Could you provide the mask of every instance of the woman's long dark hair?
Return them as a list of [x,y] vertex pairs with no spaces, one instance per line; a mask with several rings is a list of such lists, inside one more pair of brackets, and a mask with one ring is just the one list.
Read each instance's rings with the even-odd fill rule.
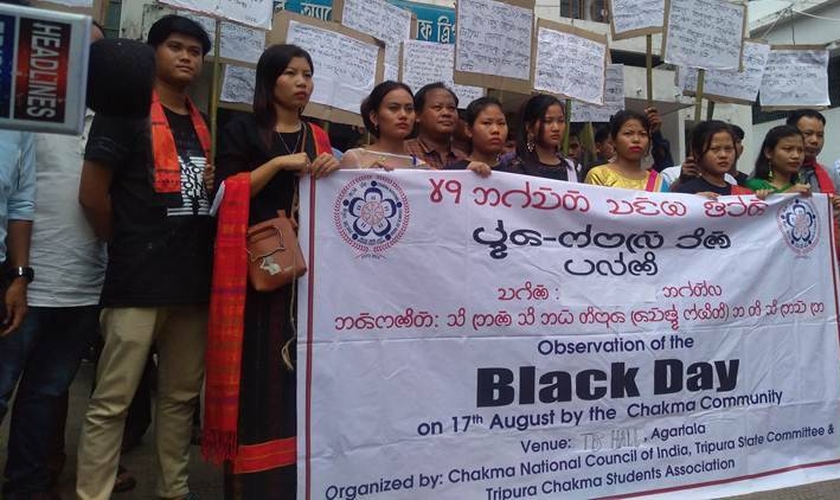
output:
[[265,135],[264,140],[270,137],[277,119],[274,103],[274,91],[277,79],[286,69],[293,58],[298,57],[305,58],[314,74],[314,67],[309,53],[299,46],[288,44],[277,44],[269,47],[263,52],[257,64],[256,77],[253,105],[253,112],[260,132]]
[[[755,164],[755,169],[753,173],[753,178],[767,180],[769,180],[771,169],[770,161],[765,157],[765,151],[774,150],[780,141],[785,138],[797,136],[801,138],[802,134],[796,127],[789,125],[781,125],[770,129],[767,133],[758,154]],[[790,182],[795,182],[795,178],[792,177]]]
[[385,97],[392,91],[401,89],[406,91],[412,98],[412,102],[414,102],[414,96],[410,87],[403,83],[390,80],[386,80],[377,85],[371,92],[362,102],[360,106],[360,112],[365,126],[368,132],[374,137],[379,138],[380,131],[374,124],[370,117],[371,112],[378,112],[379,109]]
[[537,94],[528,99],[522,106],[520,113],[520,119],[516,136],[516,151],[518,156],[524,163],[529,164],[538,163],[537,151],[529,151],[527,146],[528,140],[528,127],[534,127],[539,121],[539,126],[535,133],[535,140],[539,141],[543,135],[544,127],[543,121],[549,107],[556,104],[565,110],[562,102],[557,98],[553,96],[545,94]]

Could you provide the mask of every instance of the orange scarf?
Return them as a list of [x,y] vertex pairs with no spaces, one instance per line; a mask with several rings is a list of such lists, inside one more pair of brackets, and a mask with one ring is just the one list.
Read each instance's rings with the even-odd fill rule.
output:
[[[154,164],[154,188],[157,193],[181,193],[181,178],[180,165],[176,145],[162,105],[157,92],[153,92],[150,113],[152,145]],[[211,136],[202,116],[191,100],[187,97],[187,106],[189,110],[192,123],[208,162],[212,161],[210,153]]]

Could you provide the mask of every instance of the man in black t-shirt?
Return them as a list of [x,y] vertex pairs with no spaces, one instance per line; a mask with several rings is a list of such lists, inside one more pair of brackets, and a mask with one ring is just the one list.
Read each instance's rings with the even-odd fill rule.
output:
[[203,378],[211,268],[213,223],[205,174],[213,169],[209,165],[209,136],[205,120],[188,99],[186,89],[199,75],[211,40],[200,25],[182,16],[165,16],[151,27],[147,42],[156,49],[155,92],[149,118],[139,120],[98,115],[91,126],[78,197],[97,235],[108,241],[108,262],[101,300],[101,322],[104,345],[99,362],[95,389],[88,407],[78,454],[77,493],[78,499],[108,499],[113,491],[126,412],[143,372],[150,349],[157,345],[159,377],[157,411],[155,420],[158,461],[158,495],[162,498],[190,498],[187,472],[192,421]]

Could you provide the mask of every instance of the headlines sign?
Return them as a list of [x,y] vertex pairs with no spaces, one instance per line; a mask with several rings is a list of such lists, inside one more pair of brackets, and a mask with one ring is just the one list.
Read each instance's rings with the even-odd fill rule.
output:
[[0,5],[0,128],[74,134],[81,133],[84,121],[88,58],[91,17],[8,5]]
[[693,195],[642,193],[497,173],[484,180],[470,172],[386,171],[340,171],[315,183],[301,180],[301,240],[309,271],[300,283],[298,355],[298,497],[306,500],[578,498],[672,494],[709,498],[840,477],[840,376],[833,224],[827,196],[773,195],[764,202],[750,195],[711,200]]

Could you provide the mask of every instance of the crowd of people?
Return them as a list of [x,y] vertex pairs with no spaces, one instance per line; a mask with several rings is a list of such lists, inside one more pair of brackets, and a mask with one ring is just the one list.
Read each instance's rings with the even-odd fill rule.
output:
[[[383,168],[469,169],[484,177],[500,172],[643,191],[690,193],[709,197],[754,193],[762,198],[779,193],[834,193],[839,177],[816,162],[824,141],[825,117],[812,109],[792,113],[787,124],[768,131],[749,177],[737,169],[744,130],[717,120],[694,125],[687,159],[675,167],[655,109],[621,111],[595,133],[595,162],[582,163],[579,138],[573,136],[571,154],[561,154],[567,123],[563,102],[542,93],[529,97],[511,125],[499,100],[486,96],[462,106],[454,92],[439,82],[416,90],[394,80],[378,84],[359,107],[372,143],[340,152],[332,148],[327,133],[301,116],[312,94],[317,61],[294,44],[267,47],[257,65],[253,111],[230,120],[219,135],[217,154],[212,158],[208,121],[188,96],[211,45],[206,31],[191,19],[172,15],[155,22],[147,37],[156,54],[156,81],[148,119],[87,115],[89,129],[80,138],[0,130],[0,256],[7,270],[6,313],[0,340],[0,420],[11,409],[11,429],[3,490],[6,500],[59,498],[53,487],[62,462],[67,393],[87,346],[99,330],[104,341],[78,447],[77,498],[107,500],[115,489],[126,417],[153,352],[157,371],[156,438],[158,497],[189,500],[188,469],[193,423],[206,374],[202,446],[206,458],[223,463],[227,498],[294,498],[296,486],[295,283],[264,293],[248,286],[243,256],[245,228],[276,216],[278,210],[297,217],[299,176],[322,178],[341,168]],[[217,218],[211,210],[214,198],[222,200]],[[454,140],[460,123],[464,137]],[[15,406],[8,407],[17,384]],[[94,39],[104,36],[95,26]]]

